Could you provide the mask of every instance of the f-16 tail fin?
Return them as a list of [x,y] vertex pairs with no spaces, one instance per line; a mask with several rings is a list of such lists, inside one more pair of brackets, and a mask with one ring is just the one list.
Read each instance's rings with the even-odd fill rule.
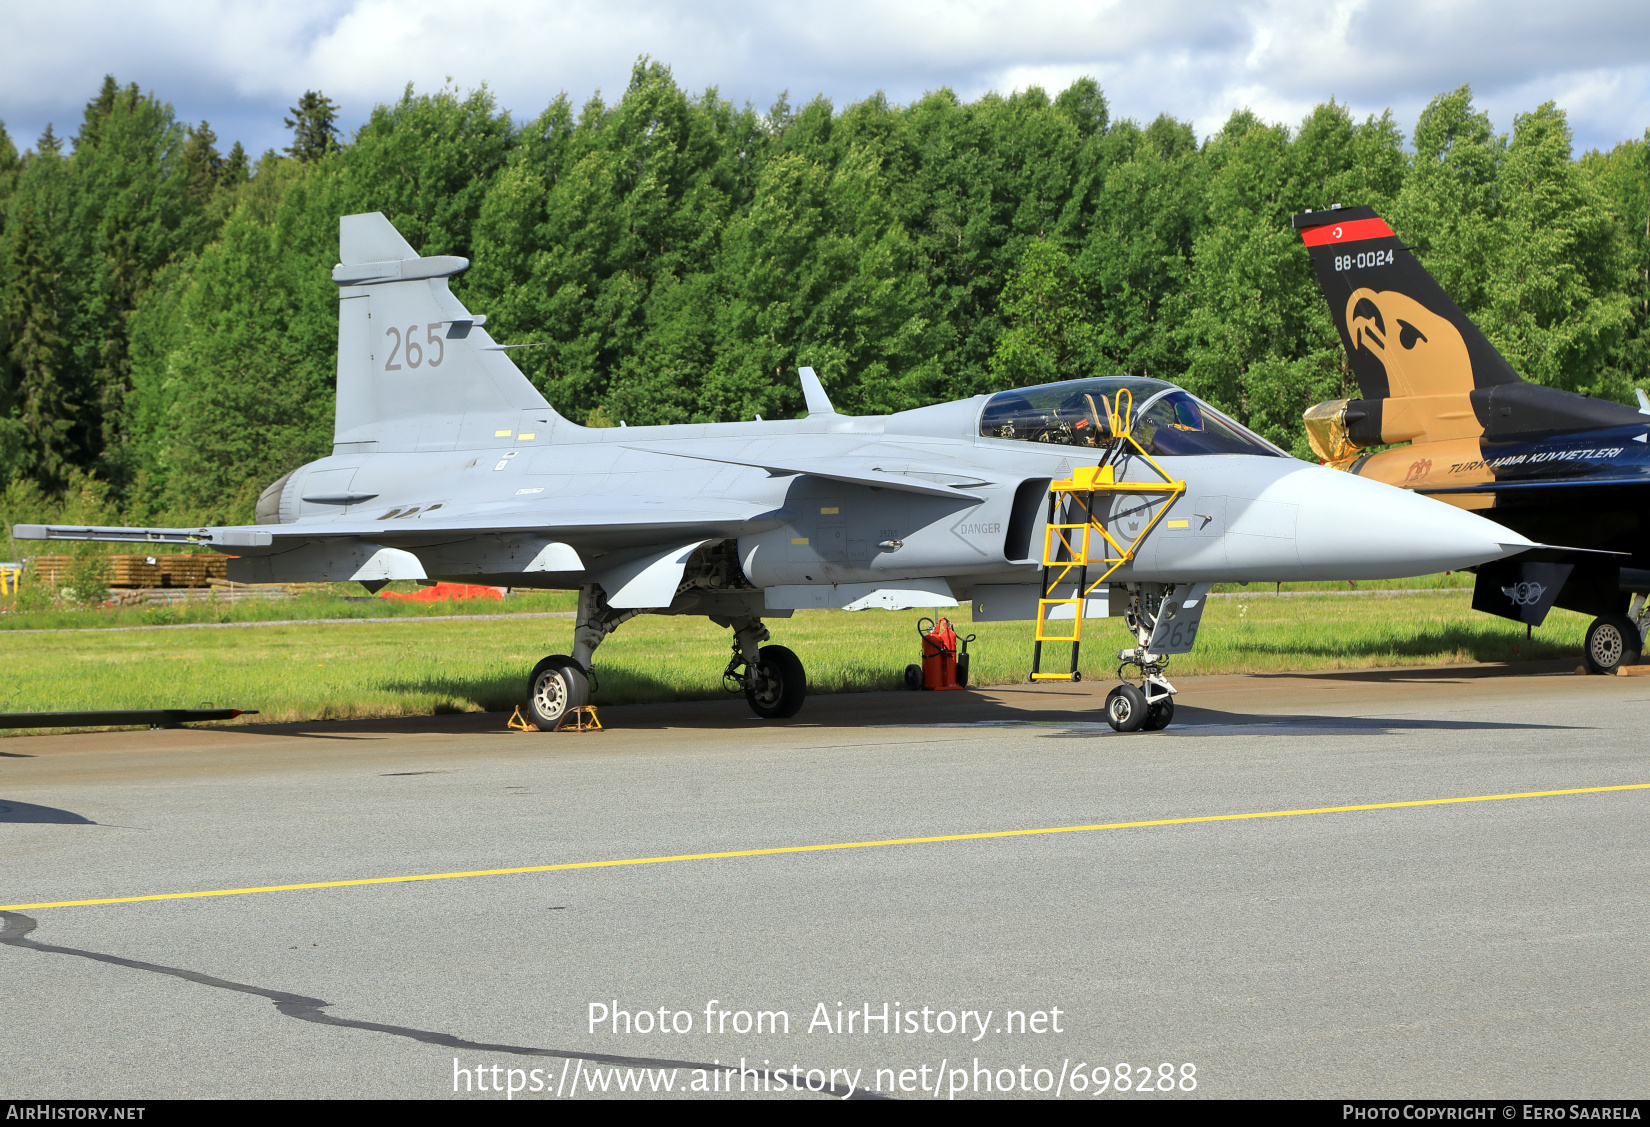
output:
[[400,432],[415,443],[424,435],[459,441],[466,427],[482,432],[523,411],[549,411],[547,402],[482,328],[486,317],[470,313],[449,290],[448,278],[468,268],[468,259],[455,256],[420,257],[381,212],[344,216],[340,221],[340,264],[332,271],[340,297],[335,444],[385,441]]
[[1413,253],[1369,206],[1294,215],[1363,397],[1321,404],[1307,411],[1306,420],[1314,449],[1328,462],[1341,462],[1369,445],[1518,435],[1616,425],[1636,412],[1624,406],[1527,383],[1438,284]]

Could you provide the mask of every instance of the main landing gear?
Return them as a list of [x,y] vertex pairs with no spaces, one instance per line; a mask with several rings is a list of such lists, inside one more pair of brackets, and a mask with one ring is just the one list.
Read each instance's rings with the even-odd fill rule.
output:
[[551,655],[540,661],[534,668],[529,679],[528,711],[532,722],[542,730],[553,730],[564,715],[571,709],[589,704],[590,682],[587,673],[571,657],[564,655]]
[[642,612],[636,609],[618,610],[609,606],[604,592],[597,585],[587,585],[580,589],[574,636],[573,656],[551,654],[534,667],[529,679],[527,708],[533,723],[543,730],[551,731],[569,710],[589,704],[591,689],[591,664],[595,649],[620,625]]
[[784,646],[759,644],[769,639],[769,632],[759,619],[739,618],[732,621],[734,632],[733,653],[723,674],[724,687],[731,693],[743,692],[752,710],[762,719],[784,719],[796,715],[805,700],[807,689],[805,671],[801,661],[794,652]]
[[[1104,712],[1108,722],[1117,732],[1160,731],[1169,725],[1174,715],[1174,695],[1178,692],[1164,675],[1169,657],[1149,652],[1147,647],[1153,636],[1166,594],[1161,586],[1132,584],[1115,586],[1112,590],[1127,589],[1129,602],[1122,617],[1137,639],[1137,646],[1119,651],[1118,679],[1123,682],[1107,695]],[[1132,684],[1124,672],[1131,666],[1138,669],[1139,686]]]
[[[591,663],[595,649],[620,625],[644,611],[610,607],[600,586],[588,585],[580,589],[572,655],[551,655],[538,662],[529,677],[527,710],[533,723],[542,730],[552,730],[568,711],[589,703],[592,687]],[[765,719],[782,719],[797,715],[808,693],[805,672],[799,657],[783,645],[762,645],[770,636],[765,626],[756,617],[717,621],[734,629],[733,655],[724,673],[724,682],[732,692],[743,692],[754,713]]]
[[1644,596],[1635,594],[1632,610],[1639,613],[1630,615],[1610,614],[1599,616],[1589,627],[1585,636],[1584,656],[1587,667],[1593,674],[1615,674],[1620,667],[1638,664],[1644,648],[1644,634],[1639,624],[1643,617]]

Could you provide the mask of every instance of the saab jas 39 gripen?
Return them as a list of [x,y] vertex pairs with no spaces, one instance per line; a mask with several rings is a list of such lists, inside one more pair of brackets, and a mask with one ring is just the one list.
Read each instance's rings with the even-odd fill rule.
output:
[[1165,726],[1174,706],[1163,664],[1191,648],[1212,582],[1377,579],[1466,567],[1530,548],[1530,541],[1474,514],[1381,483],[1299,461],[1181,388],[1149,377],[1093,378],[1011,390],[874,418],[838,414],[811,369],[802,367],[805,419],[587,429],[558,415],[448,287],[467,259],[419,256],[379,212],[341,219],[335,439],[332,454],[288,473],[261,495],[255,525],[190,529],[16,526],[18,538],[195,543],[228,554],[231,579],[254,583],[358,580],[372,590],[397,579],[579,590],[570,654],[545,657],[525,686],[533,719],[545,728],[588,699],[592,655],[609,634],[638,613],[702,615],[733,633],[727,680],[764,719],[794,716],[807,693],[803,663],[763,623],[804,608],[893,609],[971,604],[976,620],[1034,619],[1042,644],[1079,635],[1083,618],[1121,614],[1134,637],[1117,670],[1136,669],[1139,688],[1125,680],[1107,700],[1107,718],[1122,731]]

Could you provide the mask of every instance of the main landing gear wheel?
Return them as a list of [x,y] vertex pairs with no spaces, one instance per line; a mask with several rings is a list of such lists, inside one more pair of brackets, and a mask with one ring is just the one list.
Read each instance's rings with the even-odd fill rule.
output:
[[1172,721],[1174,714],[1174,698],[1170,696],[1148,705],[1146,716],[1141,728],[1146,731],[1160,731],[1166,728]]
[[590,692],[588,679],[584,671],[573,658],[563,655],[552,655],[537,663],[530,676],[527,709],[534,724],[544,730],[552,730],[569,710],[589,703]]
[[745,695],[752,710],[763,719],[780,719],[792,717],[800,710],[807,693],[804,665],[793,652],[784,646],[770,645],[760,648],[754,674],[746,680]]
[[1585,636],[1584,653],[1586,664],[1593,673],[1614,675],[1619,667],[1638,664],[1643,643],[1637,625],[1625,615],[1609,614],[1598,617],[1590,626]]
[[1133,732],[1141,729],[1147,718],[1148,708],[1143,693],[1132,684],[1124,683],[1119,685],[1108,694],[1105,704],[1105,715],[1112,728],[1119,732]]

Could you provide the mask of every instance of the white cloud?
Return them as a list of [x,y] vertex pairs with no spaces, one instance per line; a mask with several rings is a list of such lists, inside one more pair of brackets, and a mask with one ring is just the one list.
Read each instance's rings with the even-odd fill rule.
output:
[[0,14],[0,113],[17,139],[28,143],[50,119],[69,135],[105,72],[155,91],[191,121],[209,117],[225,143],[239,136],[254,150],[286,143],[280,117],[305,89],[322,89],[343,105],[347,123],[358,124],[373,104],[394,99],[408,81],[428,90],[451,78],[463,89],[486,81],[518,118],[532,117],[562,90],[579,103],[600,87],[610,100],[621,93],[635,57],[645,54],[671,65],[680,84],[765,107],[784,89],[795,104],[821,92],[840,104],[882,91],[899,102],[944,85],[966,98],[1038,84],[1053,93],[1085,73],[1100,79],[1116,115],[1148,119],[1166,111],[1209,133],[1240,106],[1291,124],[1332,94],[1361,114],[1391,107],[1407,130],[1429,96],[1468,82],[1499,128],[1510,129],[1512,116],[1550,98],[1569,108],[1580,148],[1640,136],[1650,120],[1650,7],[1639,0],[1581,0],[1560,6],[1545,0],[1282,0],[1125,2],[1121,0],[940,0],[780,3],[739,0],[695,7],[658,0],[515,2],[507,0],[269,0],[119,4],[81,0],[29,6],[13,1]]

